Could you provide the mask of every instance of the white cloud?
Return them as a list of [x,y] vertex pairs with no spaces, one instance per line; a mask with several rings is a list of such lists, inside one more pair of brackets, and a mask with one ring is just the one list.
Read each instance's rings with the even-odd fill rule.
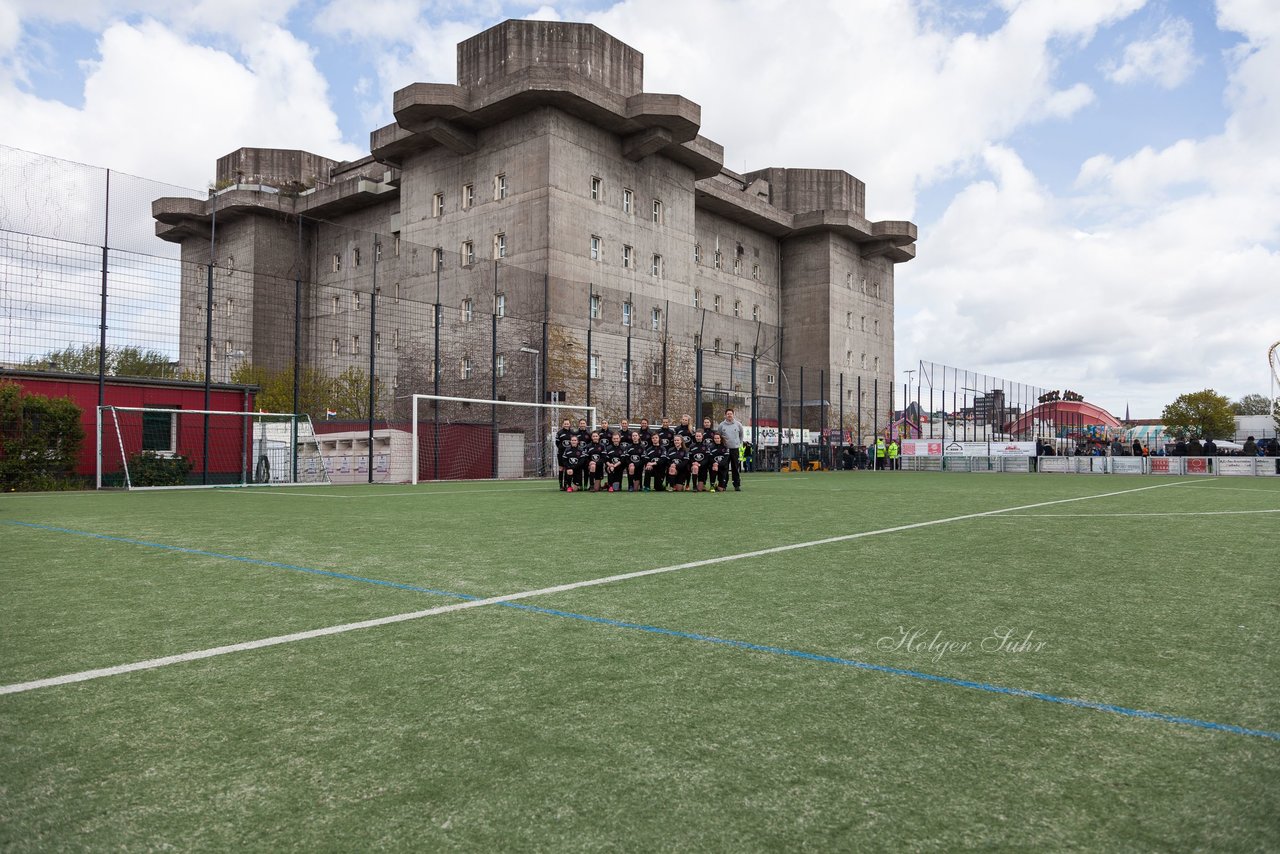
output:
[[260,22],[252,40],[242,46],[244,61],[224,51],[193,44],[157,20],[137,24],[115,23],[105,30],[99,42],[99,56],[87,64],[83,108],[75,108],[28,93],[0,81],[0,109],[10,121],[6,142],[17,146],[200,189],[213,177],[215,158],[246,145],[308,149],[333,158],[360,157],[361,150],[342,141],[328,98],[326,82],[313,65],[310,49],[285,30]]
[[983,158],[992,180],[975,182],[957,195],[942,218],[924,234],[919,259],[900,272],[898,352],[972,366],[1018,380],[1078,388],[1117,413],[1129,402],[1136,417],[1158,417],[1161,408],[1183,392],[1211,386],[1233,398],[1266,389],[1265,350],[1280,332],[1275,282],[1280,279],[1280,156],[1275,147],[1280,80],[1276,16],[1254,18],[1233,2],[1219,15],[1247,38],[1229,69],[1233,111],[1222,133],[1200,139],[1185,139],[1160,149],[1147,146],[1124,158],[1096,155],[1083,164],[1076,186],[1089,195],[1059,198],[1031,180],[1011,150],[990,149]]
[[1193,46],[1193,30],[1190,22],[1182,18],[1172,18],[1164,21],[1155,35],[1148,39],[1131,42],[1124,48],[1122,62],[1104,65],[1104,73],[1113,83],[1128,84],[1149,80],[1166,89],[1173,89],[1185,82],[1200,63]]

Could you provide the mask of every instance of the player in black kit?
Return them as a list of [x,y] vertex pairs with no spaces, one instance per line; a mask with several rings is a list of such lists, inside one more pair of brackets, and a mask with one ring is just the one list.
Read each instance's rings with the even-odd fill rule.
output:
[[628,447],[622,443],[620,434],[614,432],[609,443],[603,447],[604,464],[608,485],[608,492],[620,491],[622,478],[626,470],[628,459]]
[[682,435],[677,433],[673,438],[671,448],[666,452],[667,468],[667,483],[673,491],[683,491],[689,478],[690,466],[689,451],[685,448]]
[[651,437],[648,445],[643,450],[643,491],[664,491],[665,474],[667,465],[666,454],[666,448],[662,445],[661,436],[655,432]]
[[733,451],[724,444],[723,437],[719,432],[715,432],[709,449],[710,459],[709,471],[713,490],[717,492],[722,492],[726,491],[730,469],[730,455]]
[[557,461],[559,469],[559,483],[561,491],[567,491],[569,481],[565,473],[564,456],[569,446],[571,438],[577,435],[573,429],[571,419],[565,418],[561,423],[561,428],[555,435],[554,441],[557,454]]
[[630,441],[626,443],[627,449],[626,469],[629,492],[639,492],[642,488],[645,447],[638,430],[633,430],[630,435]]
[[589,482],[589,489],[593,492],[599,492],[601,480],[605,472],[605,456],[598,431],[591,431],[590,440],[584,450],[586,457],[586,478]]
[[586,468],[588,457],[576,434],[572,434],[568,445],[560,460],[563,488],[567,492],[573,492],[585,488],[586,482]]

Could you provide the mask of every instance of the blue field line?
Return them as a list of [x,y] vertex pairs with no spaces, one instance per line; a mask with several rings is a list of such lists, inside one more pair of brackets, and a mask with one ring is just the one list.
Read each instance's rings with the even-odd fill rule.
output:
[[[842,666],[1001,695],[1017,697],[1130,717],[1280,741],[1280,732],[1256,729],[1110,704],[1065,697],[1034,691],[954,678],[908,669],[876,664],[845,658],[612,619],[581,614],[515,602],[498,602],[503,607],[601,625],[799,659]],[[464,600],[476,600],[482,597],[276,562],[45,525],[0,519],[5,524],[208,557],[220,558],[248,564],[289,570]]]
[[433,589],[414,585],[283,563],[140,540],[33,523],[9,520],[0,520],[4,524],[60,533],[125,544],[142,546],[187,554],[229,560],[254,565],[296,571],[309,574],[437,595],[444,597],[463,600],[474,600],[482,597]]

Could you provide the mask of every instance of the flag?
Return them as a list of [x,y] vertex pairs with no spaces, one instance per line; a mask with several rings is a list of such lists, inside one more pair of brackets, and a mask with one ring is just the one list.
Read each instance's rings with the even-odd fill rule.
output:
[[338,413],[334,410],[330,409],[326,409],[326,420],[334,418]]

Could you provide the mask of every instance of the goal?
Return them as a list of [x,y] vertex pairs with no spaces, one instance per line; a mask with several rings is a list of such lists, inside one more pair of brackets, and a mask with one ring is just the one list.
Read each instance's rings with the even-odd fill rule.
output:
[[126,407],[98,406],[96,424],[97,488],[141,489],[330,483],[329,475],[309,416],[302,414],[195,410],[152,407]]
[[576,429],[578,419],[586,419],[591,428],[596,426],[596,408],[562,403],[536,403],[414,394],[412,398],[412,446],[411,481],[459,479],[509,479],[551,477],[556,474],[555,434],[564,418],[570,418]]

